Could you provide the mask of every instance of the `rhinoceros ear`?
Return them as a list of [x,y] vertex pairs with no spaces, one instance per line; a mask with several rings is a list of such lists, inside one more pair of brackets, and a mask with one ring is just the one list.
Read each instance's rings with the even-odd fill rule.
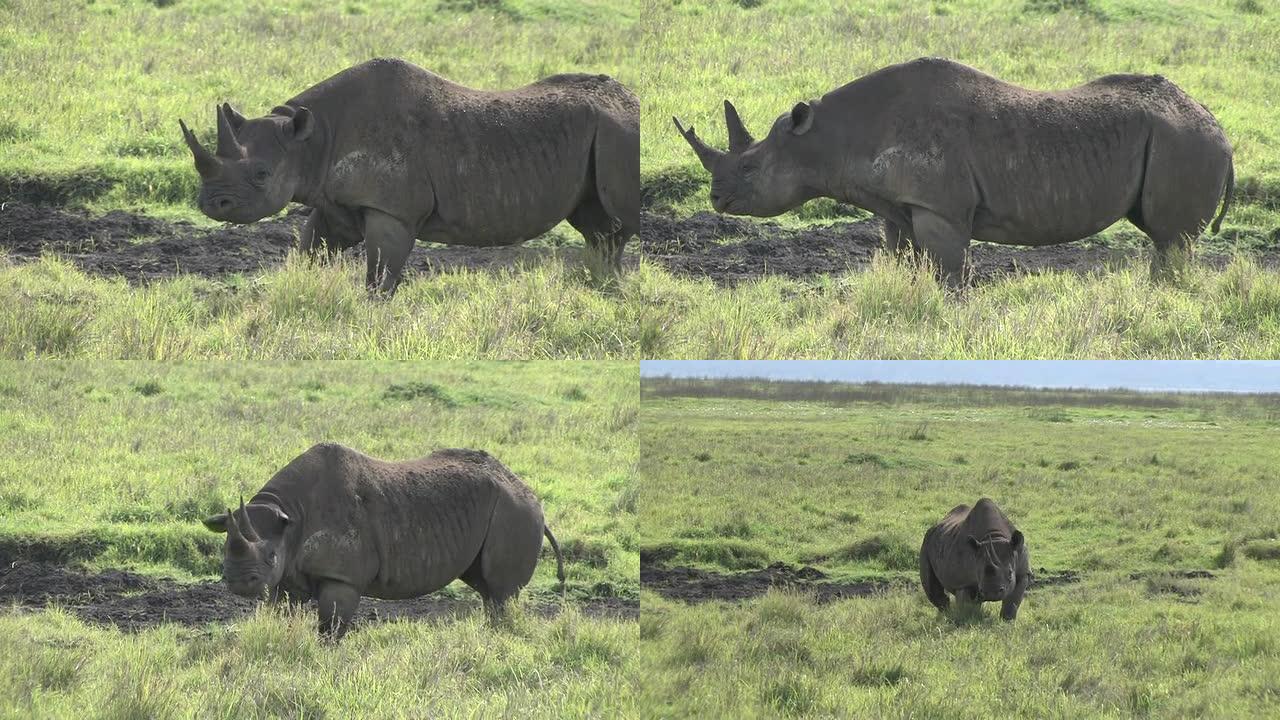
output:
[[791,132],[795,135],[802,135],[810,129],[813,121],[813,111],[811,106],[807,103],[803,102],[799,102],[793,108],[791,112],[792,128]]
[[206,518],[202,522],[206,528],[213,532],[219,533],[223,533],[227,532],[227,521],[228,515],[225,513],[222,513]]
[[312,113],[305,107],[298,107],[292,117],[292,136],[295,141],[304,141],[313,133],[315,122]]
[[1017,550],[1022,547],[1024,540],[1023,534],[1016,529],[1011,536],[1010,544],[1012,549]]

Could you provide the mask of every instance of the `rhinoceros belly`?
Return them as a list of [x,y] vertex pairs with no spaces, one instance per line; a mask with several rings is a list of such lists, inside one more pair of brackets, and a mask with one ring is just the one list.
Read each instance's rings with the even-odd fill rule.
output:
[[975,178],[981,200],[974,213],[973,238],[1004,244],[1045,245],[1074,241],[1099,232],[1125,216],[1138,201],[1141,192],[1148,132],[1134,120],[1111,127],[1081,127],[1043,128],[1034,137],[1009,143],[1002,151],[988,154],[975,160]]

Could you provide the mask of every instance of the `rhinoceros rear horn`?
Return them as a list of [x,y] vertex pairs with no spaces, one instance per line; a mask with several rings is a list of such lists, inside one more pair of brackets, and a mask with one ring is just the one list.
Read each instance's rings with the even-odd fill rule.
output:
[[210,177],[217,172],[218,164],[216,158],[200,144],[193,132],[192,133],[180,118],[179,123],[186,142],[194,157],[196,168],[201,177]]
[[234,554],[243,555],[249,551],[249,543],[243,534],[232,512],[228,507],[227,512],[227,522],[228,544],[229,551]]
[[686,130],[677,117],[672,116],[673,121],[677,129],[694,150],[705,169],[712,171],[715,163],[724,153],[709,147],[697,137],[695,130],[692,126]]
[[241,156],[241,149],[235,135],[235,131],[231,119],[226,112],[230,104],[217,107],[218,132],[217,143],[217,155],[221,157],[235,158]]
[[241,530],[245,538],[251,542],[257,542],[261,539],[256,532],[253,526],[250,518],[245,508],[243,496],[240,497],[240,514],[244,524]]
[[730,152],[740,152],[750,147],[755,141],[742,122],[733,104],[727,98],[724,102],[724,109],[726,124],[728,130],[729,148]]

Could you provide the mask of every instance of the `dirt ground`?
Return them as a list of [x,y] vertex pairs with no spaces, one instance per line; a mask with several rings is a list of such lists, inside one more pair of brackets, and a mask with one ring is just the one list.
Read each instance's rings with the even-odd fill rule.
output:
[[[167,622],[190,626],[233,621],[251,612],[256,602],[232,594],[219,582],[182,583],[166,578],[156,578],[114,569],[91,573],[52,563],[19,561],[0,567],[0,608],[16,606],[24,610],[58,606],[89,622],[120,627],[125,630],[134,631]],[[362,599],[358,613],[358,624],[401,618],[410,619],[446,618],[480,610],[479,600],[427,596],[409,600]],[[616,598],[594,598],[584,602],[572,601],[587,616],[633,619],[639,616],[639,601]],[[558,602],[532,604],[532,611],[549,618],[559,612]]]
[[[732,285],[770,273],[799,279],[820,274],[840,274],[867,266],[882,242],[882,223],[875,219],[796,229],[785,228],[777,224],[702,212],[680,219],[646,211],[641,218],[641,253],[678,275],[709,278],[721,285]],[[973,243],[970,254],[975,282],[982,283],[1010,274],[1030,273],[1046,269],[1065,270],[1081,274],[1121,264],[1140,251],[1110,248],[1088,241],[1036,248]],[[1197,255],[1199,261],[1215,267],[1223,267],[1231,257],[1206,251]],[[1258,262],[1267,267],[1280,267],[1280,246],[1259,254]]]
[[[171,222],[124,211],[114,211],[103,214],[14,200],[0,204],[0,250],[19,263],[36,259],[45,253],[57,253],[91,275],[122,276],[134,284],[184,273],[213,277],[252,272],[279,265],[296,243],[296,238],[309,210],[296,205],[282,218],[265,220],[249,225],[225,225],[213,228],[197,227],[186,221]],[[507,267],[561,253],[568,265],[578,264],[580,248],[512,247],[476,248],[457,246],[420,245],[410,256],[408,267],[418,273],[460,268],[481,269]],[[363,266],[363,245],[347,250],[348,256]],[[636,265],[634,253],[624,257],[624,264]]]
[[[736,601],[764,595],[771,587],[794,589],[810,594],[820,603],[841,599],[873,597],[892,589],[913,589],[918,587],[918,581],[878,579],[851,583],[832,582],[824,572],[812,567],[796,567],[777,562],[763,569],[723,574],[687,567],[665,567],[641,564],[641,586],[667,598],[689,602],[719,600]],[[1049,571],[1042,568],[1034,573],[1031,588],[1079,582],[1080,574],[1075,571]]]

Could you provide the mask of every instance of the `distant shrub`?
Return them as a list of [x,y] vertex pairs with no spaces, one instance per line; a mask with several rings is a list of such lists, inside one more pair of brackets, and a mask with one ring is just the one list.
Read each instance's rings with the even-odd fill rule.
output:
[[162,387],[158,380],[153,379],[140,383],[135,383],[132,388],[139,394],[145,397],[149,397],[157,395],[162,392]]
[[1259,0],[1241,0],[1237,4],[1237,10],[1242,13],[1249,14],[1255,14],[1260,15],[1265,13],[1263,7]]
[[709,462],[712,458],[711,454],[706,452],[700,452],[694,455],[694,459],[700,462]]
[[1270,540],[1259,540],[1247,543],[1243,548],[1243,554],[1251,559],[1263,561],[1276,560],[1280,560],[1280,541]]
[[1094,5],[1092,0],[1027,0],[1023,12],[1049,14],[1056,14],[1062,12],[1073,12],[1100,20],[1106,20],[1106,14]]
[[882,456],[876,453],[866,452],[859,452],[847,456],[844,461],[845,464],[866,464],[873,465],[882,469],[891,467],[891,463]]
[[383,394],[384,400],[397,400],[404,401],[422,399],[440,404],[446,407],[456,407],[457,403],[442,386],[432,383],[414,381],[406,384],[394,384],[389,386]]
[[915,441],[926,441],[930,439],[928,432],[928,422],[922,422],[907,435],[907,439]]
[[1236,555],[1236,544],[1230,541],[1225,541],[1221,550],[1213,559],[1213,564],[1216,569],[1223,569],[1229,567],[1234,564]]
[[1057,469],[1064,471],[1072,471],[1081,468],[1081,463],[1077,461],[1071,460],[1062,462],[1057,465]]

